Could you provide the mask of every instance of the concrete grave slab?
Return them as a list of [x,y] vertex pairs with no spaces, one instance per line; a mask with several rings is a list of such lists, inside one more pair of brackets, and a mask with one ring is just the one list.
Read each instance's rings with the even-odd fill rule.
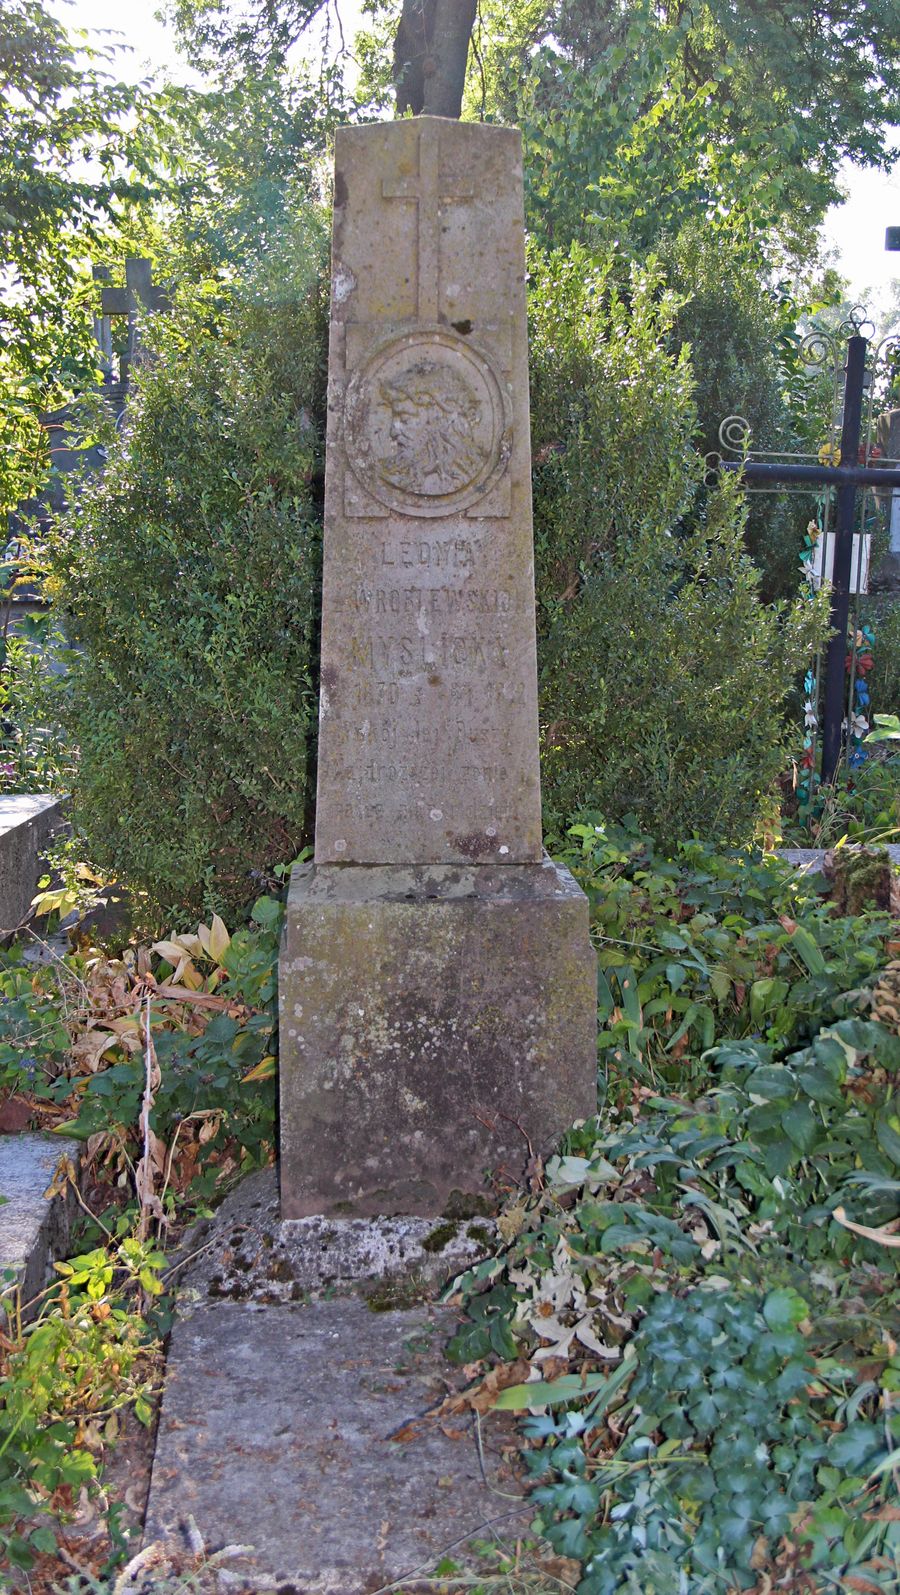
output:
[[[777,855],[804,874],[817,874],[823,872],[828,854],[832,850],[812,848],[777,849]],[[892,866],[896,868],[900,866],[900,844],[878,844],[879,850],[885,852]]]
[[184,1544],[191,1517],[209,1552],[237,1543],[253,1550],[227,1563],[227,1588],[244,1591],[277,1590],[287,1595],[370,1595],[395,1581],[429,1573],[449,1547],[460,1558],[470,1537],[504,1533],[512,1542],[527,1524],[534,1507],[516,1502],[519,1491],[496,1449],[505,1432],[496,1418],[487,1427],[484,1475],[469,1420],[423,1418],[443,1397],[454,1371],[441,1358],[441,1343],[452,1327],[452,1314],[431,1307],[377,1314],[353,1297],[288,1308],[221,1304],[201,1308],[174,1327],[148,1507],[145,1541]]
[[0,935],[13,931],[26,916],[36,891],[39,874],[39,855],[47,846],[53,834],[63,823],[59,800],[50,794],[15,794],[0,797]]
[[20,1133],[0,1137],[0,1197],[5,1198],[0,1204],[0,1298],[12,1299],[18,1289],[23,1304],[27,1304],[47,1284],[53,1260],[66,1256],[73,1208],[71,1202],[59,1196],[48,1201],[45,1194],[61,1158],[68,1156],[76,1165],[80,1149],[76,1141],[34,1134]]

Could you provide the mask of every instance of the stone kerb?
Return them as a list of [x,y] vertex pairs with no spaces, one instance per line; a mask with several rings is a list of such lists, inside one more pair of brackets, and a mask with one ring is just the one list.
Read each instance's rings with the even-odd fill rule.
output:
[[53,834],[63,823],[59,801],[50,794],[13,794],[0,797],[0,934],[12,932],[27,915],[36,890],[39,873],[39,855],[47,846]]
[[80,1151],[77,1141],[26,1133],[0,1136],[0,1308],[0,1327],[3,1320],[3,1308],[18,1297],[25,1308],[46,1284],[53,1260],[67,1255],[74,1202],[58,1195],[49,1200],[45,1194],[61,1159],[67,1156],[77,1167]]

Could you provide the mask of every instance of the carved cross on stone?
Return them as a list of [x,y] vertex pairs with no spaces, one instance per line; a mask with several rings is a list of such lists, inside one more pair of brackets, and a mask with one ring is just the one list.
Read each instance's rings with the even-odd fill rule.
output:
[[419,129],[418,152],[418,170],[416,178],[382,179],[382,194],[384,198],[413,202],[417,204],[417,316],[420,321],[437,323],[440,300],[440,241],[442,213],[445,206],[472,200],[476,196],[472,184],[461,184],[457,193],[443,193],[440,186],[440,128],[435,121],[425,121]]

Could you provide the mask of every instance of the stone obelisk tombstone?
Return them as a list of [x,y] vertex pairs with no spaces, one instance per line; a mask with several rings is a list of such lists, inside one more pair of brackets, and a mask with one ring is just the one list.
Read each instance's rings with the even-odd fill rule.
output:
[[339,130],[336,137],[317,807],[315,861],[293,870],[281,960],[281,1187],[283,1216],[442,1214],[454,1198],[484,1195],[489,1173],[514,1177],[596,1104],[596,965],[589,939],[587,901],[569,873],[541,854],[521,149],[518,131],[425,117]]

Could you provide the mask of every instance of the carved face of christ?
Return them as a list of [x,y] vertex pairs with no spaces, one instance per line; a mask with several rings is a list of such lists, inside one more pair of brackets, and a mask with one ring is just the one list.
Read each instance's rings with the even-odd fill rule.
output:
[[389,436],[394,450],[381,461],[379,473],[383,480],[405,490],[433,495],[451,492],[468,483],[483,468],[486,454],[476,435],[481,406],[468,384],[447,366],[424,360],[394,381],[381,383],[381,398],[391,409]]

